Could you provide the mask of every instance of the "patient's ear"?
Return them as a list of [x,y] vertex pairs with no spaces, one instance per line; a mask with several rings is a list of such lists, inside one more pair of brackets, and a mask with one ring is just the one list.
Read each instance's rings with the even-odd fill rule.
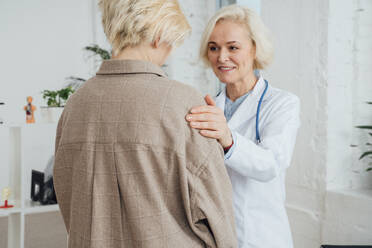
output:
[[160,44],[160,37],[156,38],[152,43],[152,47],[155,48],[159,48]]

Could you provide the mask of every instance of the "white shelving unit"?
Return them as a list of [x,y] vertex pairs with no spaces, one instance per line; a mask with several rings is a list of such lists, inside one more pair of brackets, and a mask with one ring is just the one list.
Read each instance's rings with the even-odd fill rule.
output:
[[8,248],[24,248],[25,244],[25,215],[53,212],[60,211],[57,204],[43,206],[37,203],[31,201],[30,193],[31,189],[31,170],[44,171],[48,161],[54,153],[54,144],[55,140],[56,124],[25,124],[23,125],[0,125],[0,185],[0,191],[5,187],[10,187],[11,193],[9,203],[15,207],[8,209],[0,209],[0,217],[8,216]]

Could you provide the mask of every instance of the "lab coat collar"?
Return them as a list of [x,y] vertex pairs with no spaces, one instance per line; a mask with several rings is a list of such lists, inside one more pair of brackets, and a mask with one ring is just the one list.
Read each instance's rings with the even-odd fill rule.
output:
[[[247,97],[241,104],[228,122],[230,129],[236,129],[241,122],[240,120],[243,116],[245,120],[247,120],[255,116],[256,116],[257,105],[262,94],[265,88],[265,80],[261,75],[251,93]],[[221,92],[217,95],[216,100],[216,104],[220,109],[224,110],[225,106],[226,94],[226,87],[224,87]],[[267,99],[267,95],[264,96],[263,103]]]

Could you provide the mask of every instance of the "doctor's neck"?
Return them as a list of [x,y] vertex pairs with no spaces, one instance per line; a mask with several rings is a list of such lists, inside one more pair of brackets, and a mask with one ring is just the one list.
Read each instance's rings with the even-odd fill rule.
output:
[[226,83],[226,94],[229,99],[234,102],[235,100],[244,95],[250,91],[254,88],[258,80],[258,79],[252,70],[252,73],[249,73],[247,76],[236,82]]

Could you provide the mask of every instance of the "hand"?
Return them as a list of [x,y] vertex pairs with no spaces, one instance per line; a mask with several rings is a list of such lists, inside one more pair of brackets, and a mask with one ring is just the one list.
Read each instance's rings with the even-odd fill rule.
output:
[[216,139],[222,146],[224,149],[232,144],[232,137],[231,132],[227,124],[226,119],[222,110],[217,107],[213,99],[208,95],[206,95],[205,100],[208,106],[203,106],[193,107],[190,111],[191,114],[186,115],[186,119],[189,123],[191,127],[200,130],[200,134],[203,136]]

